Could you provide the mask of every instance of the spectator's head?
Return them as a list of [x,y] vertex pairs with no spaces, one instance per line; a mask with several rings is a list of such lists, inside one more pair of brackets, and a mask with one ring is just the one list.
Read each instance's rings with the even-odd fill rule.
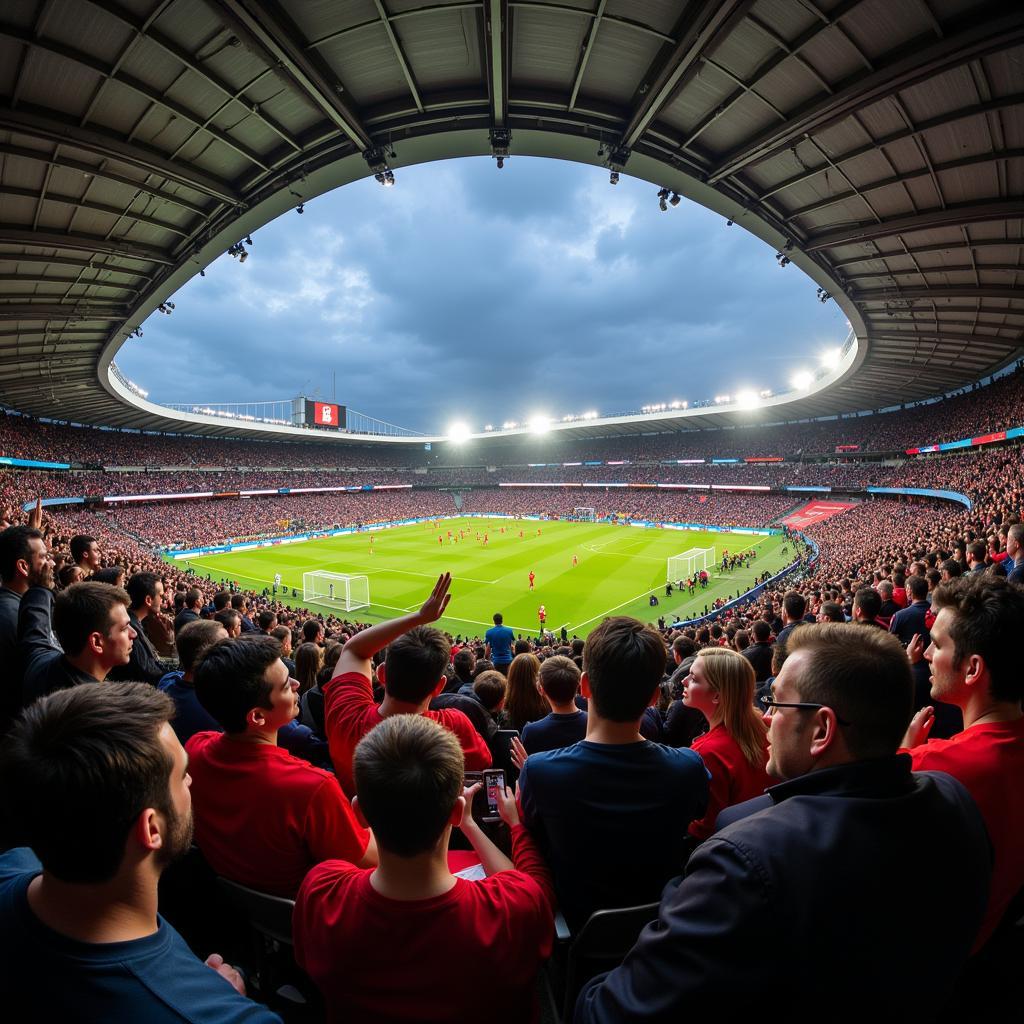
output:
[[231,594],[227,591],[219,591],[214,595],[213,604],[215,613],[223,610],[229,607],[231,600]]
[[889,756],[898,749],[912,713],[913,684],[907,655],[896,638],[880,629],[865,629],[854,624],[820,623],[796,630],[787,640],[787,658],[773,685],[773,700],[779,704],[800,704],[796,707],[779,706],[771,709],[769,737],[770,751],[768,773],[781,780],[793,779],[814,770],[860,760]]
[[1021,556],[1024,549],[1024,524],[1017,523],[1009,527],[1006,532],[1006,539],[1005,544],[1006,550],[1010,558],[1014,559],[1015,564]]
[[270,631],[269,635],[278,641],[281,646],[282,657],[289,657],[292,652],[292,633],[289,627],[282,625],[277,625]]
[[199,613],[203,603],[203,595],[201,590],[195,587],[191,587],[184,592],[184,607]]
[[193,620],[182,627],[175,639],[180,668],[183,672],[186,679],[191,680],[193,668],[202,654],[216,642],[227,639],[227,632],[221,624],[212,620]]
[[53,587],[53,564],[42,534],[39,530],[26,526],[12,526],[0,532],[0,579],[5,587],[21,594],[31,586]]
[[783,603],[783,619],[785,623],[793,623],[801,621],[806,611],[806,600],[803,595],[796,591],[792,590],[784,594]]
[[196,694],[201,704],[227,733],[237,735],[246,733],[275,736],[278,730],[295,719],[299,713],[298,684],[292,679],[280,655],[280,645],[271,637],[256,634],[245,637],[224,639],[208,648],[195,665],[193,674]]
[[461,822],[466,805],[462,795],[464,765],[462,750],[454,734],[426,717],[410,715],[390,716],[369,732],[357,746],[354,757],[354,777],[357,795],[352,802],[357,813],[372,829],[380,850],[406,859],[447,847],[450,827]]
[[621,616],[606,619],[589,634],[583,652],[584,670],[581,684],[584,694],[592,698],[591,708],[600,718],[621,723],[639,721],[645,710],[653,701],[664,673],[666,658],[665,644],[658,631],[633,618]]
[[473,677],[473,672],[476,662],[476,656],[472,649],[466,647],[459,650],[453,660],[453,665],[455,674],[464,684],[472,681]]
[[868,587],[862,587],[856,591],[853,604],[853,621],[873,623],[881,612],[882,599],[878,592]]
[[527,723],[546,716],[549,710],[548,705],[537,686],[541,665],[537,656],[531,653],[521,653],[516,655],[508,669],[505,707],[513,728],[521,729]]
[[579,689],[581,674],[579,669],[569,657],[555,656],[545,660],[540,666],[539,685],[552,707],[571,705]]
[[128,612],[129,596],[125,591],[105,584],[86,581],[69,587],[58,594],[54,602],[53,629],[66,655],[75,660],[80,658],[106,672],[115,667],[128,663],[136,633],[130,624]]
[[222,625],[226,631],[229,638],[236,638],[240,636],[241,632],[241,617],[238,612],[230,608],[224,608],[214,614],[214,620]]
[[757,677],[751,662],[732,649],[711,647],[700,652],[691,666],[690,673],[684,682],[683,702],[703,713],[712,729],[721,724],[740,747],[746,760],[752,765],[763,764],[765,724],[753,705]]
[[163,581],[154,573],[145,571],[133,574],[129,579],[126,589],[130,599],[132,611],[140,621],[149,615],[160,611],[164,589]]
[[498,626],[502,625],[503,621],[503,617],[502,613],[494,613],[493,618],[494,624]]
[[680,664],[684,659],[695,654],[697,650],[697,646],[693,639],[684,635],[680,635],[675,638],[672,643],[672,656],[676,665]]
[[302,643],[295,652],[295,676],[299,683],[299,690],[300,696],[316,685],[318,674],[323,666],[324,650],[319,645],[312,643]]
[[70,563],[61,566],[57,571],[57,582],[61,590],[83,580],[83,574],[81,568],[77,565]]
[[269,610],[264,610],[259,613],[258,618],[258,626],[260,631],[270,636],[276,627],[278,622],[277,614]]
[[520,638],[514,642],[513,649],[513,655],[517,656],[520,654],[531,653],[533,649],[530,639]]
[[426,705],[432,696],[447,683],[444,673],[450,659],[450,644],[444,633],[432,626],[418,626],[399,637],[388,646],[385,664],[385,691],[392,699],[407,704]]
[[967,547],[967,563],[970,568],[973,568],[984,565],[986,554],[986,544],[982,541],[973,541]]
[[962,575],[963,569],[960,562],[951,558],[943,561],[939,567],[941,580],[943,582],[948,582],[949,580],[957,578]]
[[826,601],[821,606],[819,610],[818,617],[818,622],[836,622],[841,623],[845,621],[845,617],[841,605],[833,601]]
[[302,624],[302,642],[318,644],[322,642],[324,638],[324,630],[323,625],[319,620],[313,619],[309,619]]
[[1024,630],[1024,590],[1000,577],[977,573],[942,585],[934,593],[932,605],[937,617],[931,628],[931,644],[924,654],[931,667],[933,698],[965,708],[971,705],[988,707],[992,702],[1019,705],[1024,695],[1024,683],[1013,641],[1017,630]]
[[877,591],[883,603],[892,600],[893,596],[894,587],[892,582],[888,580],[883,580],[878,585]]
[[[45,873],[67,884],[98,885],[112,881],[121,870],[131,871],[150,860],[159,870],[189,849],[192,835],[192,815],[185,753],[168,722],[175,708],[168,695],[147,684],[129,682],[79,686],[52,693],[29,706],[13,726],[0,755],[0,788],[14,823],[41,862]],[[104,585],[83,583],[82,587]]]
[[907,584],[907,591],[912,601],[921,601],[926,599],[928,592],[928,581],[924,576],[915,576],[908,577]]
[[126,576],[126,572],[123,566],[116,565],[102,568],[92,574],[89,581],[103,583],[117,587],[123,587]]
[[230,604],[233,609],[239,612],[240,615],[245,616],[248,610],[248,602],[246,596],[241,593],[235,593],[231,595]]
[[480,674],[473,682],[473,691],[476,698],[490,714],[494,714],[502,709],[506,695],[506,679],[499,671],[489,670]]
[[101,567],[101,557],[98,543],[95,538],[85,535],[76,535],[68,542],[72,560],[82,568],[84,574],[88,575]]
[[751,627],[751,633],[756,643],[766,643],[770,640],[771,634],[771,627],[769,623],[762,619],[755,620]]

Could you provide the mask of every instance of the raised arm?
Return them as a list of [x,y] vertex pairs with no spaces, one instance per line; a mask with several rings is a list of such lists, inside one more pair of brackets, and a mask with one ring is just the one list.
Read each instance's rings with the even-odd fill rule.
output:
[[451,573],[444,573],[439,578],[430,595],[418,612],[389,620],[358,633],[345,644],[334,671],[334,677],[347,673],[358,673],[370,677],[372,670],[371,657],[394,640],[418,626],[434,622],[442,616],[450,600]]

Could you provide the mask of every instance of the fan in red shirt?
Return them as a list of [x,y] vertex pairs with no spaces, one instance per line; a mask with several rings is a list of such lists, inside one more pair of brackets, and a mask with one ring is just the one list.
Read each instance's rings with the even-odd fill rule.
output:
[[[480,770],[491,765],[491,752],[466,715],[456,709],[428,710],[430,701],[447,683],[444,671],[450,660],[450,644],[443,633],[426,625],[440,618],[450,601],[451,574],[443,574],[419,612],[384,622],[356,634],[348,640],[336,664],[334,676],[324,689],[325,724],[331,757],[343,789],[350,797],[355,792],[352,764],[355,747],[368,732],[392,715],[419,714],[440,724],[455,734],[462,748],[467,770]],[[374,702],[371,682],[372,656],[387,646],[387,659],[376,671],[385,688],[385,697],[378,707]]]
[[708,721],[710,731],[692,741],[691,748],[701,755],[711,776],[706,814],[702,819],[691,822],[688,832],[700,842],[714,832],[716,818],[723,809],[761,795],[773,782],[765,770],[768,759],[767,728],[762,717],[753,707],[756,674],[750,662],[732,649],[711,647],[701,650],[683,684],[683,703],[700,711]]
[[196,693],[201,703],[226,731],[195,733],[186,745],[192,778],[196,843],[217,874],[264,892],[293,899],[309,868],[325,859],[340,857],[357,864],[376,865],[376,847],[370,832],[359,824],[335,777],[277,746],[278,730],[298,716],[297,680],[290,678],[277,639],[261,635],[220,641],[206,652],[195,671]]
[[[520,1024],[538,1019],[534,982],[542,961],[550,954],[553,929],[551,881],[542,858],[519,818],[514,797],[507,788],[498,797],[499,814],[512,833],[511,861],[484,836],[469,810],[479,785],[463,791],[463,756],[452,734],[420,716],[397,715],[377,727],[360,742],[355,754],[356,810],[373,828],[380,846],[380,867],[364,871],[337,859],[312,868],[298,894],[293,919],[296,960],[324,994],[329,1024],[390,1024],[400,1022],[480,1022]],[[451,827],[460,826],[478,856],[486,877],[478,881],[452,876],[446,858]]]
[[[1024,591],[1004,579],[983,573],[958,578],[939,586],[932,597],[936,617],[930,631],[931,643],[924,655],[931,668],[931,697],[961,707],[965,729],[947,740],[926,740],[934,719],[934,710],[929,704],[915,715],[904,739],[916,771],[945,771],[966,786],[983,816],[995,854],[989,906],[973,951],[978,952],[1001,921],[1012,899],[1024,886],[1024,793],[1019,782],[1024,775],[1024,716],[1020,705],[1024,692],[1018,657],[1012,638],[1024,628]],[[921,639],[914,639],[907,649],[912,661],[921,657]]]

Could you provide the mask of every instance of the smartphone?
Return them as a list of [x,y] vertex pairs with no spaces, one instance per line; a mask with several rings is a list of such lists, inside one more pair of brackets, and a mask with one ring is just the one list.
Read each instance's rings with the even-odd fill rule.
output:
[[487,804],[487,810],[482,820],[489,822],[500,821],[499,808],[499,797],[504,794],[505,786],[505,776],[503,770],[493,769],[487,769],[482,772]]

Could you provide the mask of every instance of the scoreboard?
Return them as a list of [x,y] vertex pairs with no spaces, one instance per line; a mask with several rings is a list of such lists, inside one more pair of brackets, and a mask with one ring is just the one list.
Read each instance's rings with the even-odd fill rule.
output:
[[344,429],[346,425],[346,407],[337,404],[315,401],[307,399],[305,403],[305,425],[314,426],[330,429]]

